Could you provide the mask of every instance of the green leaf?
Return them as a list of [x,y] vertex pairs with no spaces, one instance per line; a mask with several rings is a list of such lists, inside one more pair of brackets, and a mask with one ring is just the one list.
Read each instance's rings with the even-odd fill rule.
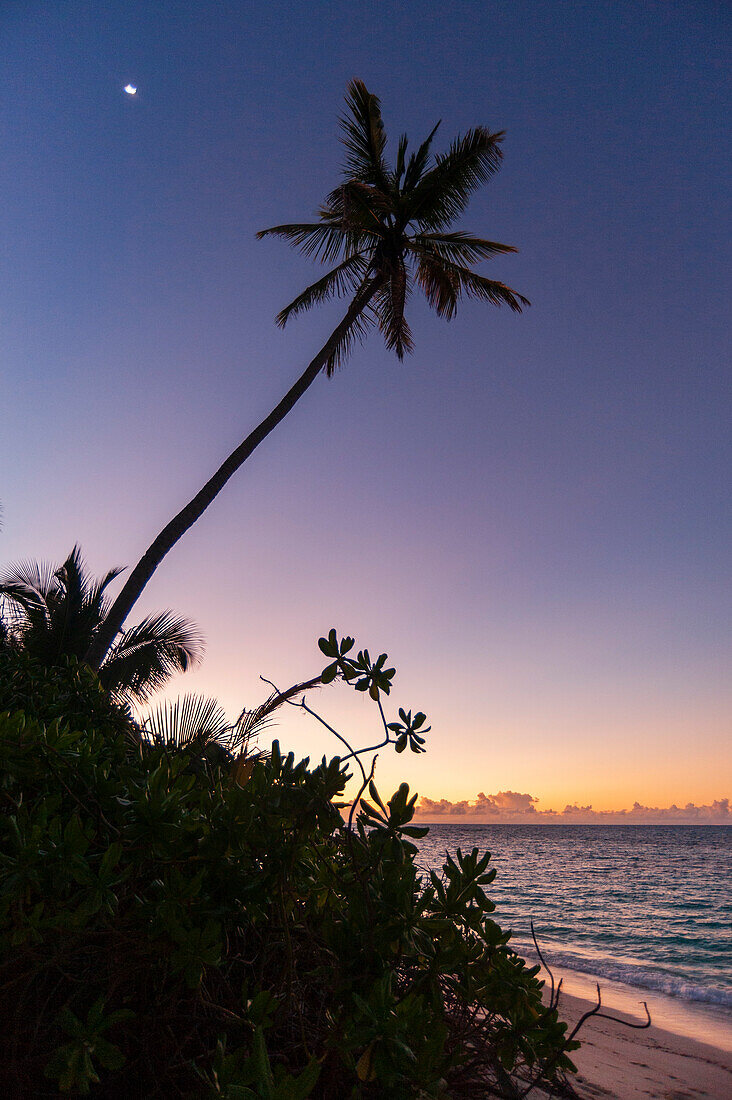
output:
[[370,796],[377,804],[384,813],[388,812],[379,794],[376,785],[372,779],[369,783],[369,792]]
[[254,1034],[252,1058],[256,1073],[256,1083],[262,1100],[275,1100],[274,1091],[274,1080],[264,1037],[264,1033],[262,1027],[257,1027]]
[[310,1095],[317,1082],[321,1070],[321,1066],[317,1059],[313,1057],[300,1075],[296,1078],[288,1077],[288,1087],[287,1100],[306,1100]]
[[119,1069],[125,1064],[126,1059],[124,1055],[117,1046],[100,1037],[94,1042],[94,1054],[102,1066],[111,1071]]
[[339,667],[336,661],[326,667],[321,674],[321,679],[324,684],[328,684],[334,681],[338,673]]
[[329,657],[337,656],[333,651],[333,648],[328,640],[322,637],[318,641],[318,645],[323,654]]

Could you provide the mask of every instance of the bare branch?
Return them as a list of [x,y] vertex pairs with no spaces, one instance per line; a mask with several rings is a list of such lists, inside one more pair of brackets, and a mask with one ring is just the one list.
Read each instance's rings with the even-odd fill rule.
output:
[[649,1010],[646,1001],[641,1002],[645,1009],[647,1020],[642,1023],[633,1023],[618,1017],[605,1013],[601,1011],[602,1006],[600,985],[596,982],[597,996],[597,1004],[583,1015],[578,1022],[569,1037],[569,1041],[572,1041],[580,1029],[589,1018],[595,1017],[616,1022],[628,1028],[641,1030],[649,1028],[652,1022]]
[[549,1007],[550,1010],[555,1007],[554,999],[555,993],[555,983],[553,974],[550,968],[546,962],[539,946],[532,919],[530,925],[531,933],[534,945],[540,962],[549,975],[551,983],[551,989]]
[[260,679],[272,687],[278,699],[290,705],[304,710],[314,718],[341,742],[348,750],[348,754],[340,759],[344,762],[351,758],[355,759],[365,780],[366,773],[358,756],[359,752],[367,751],[369,750],[354,750],[348,741],[316,712],[306,704],[304,698],[297,703],[290,697],[303,689],[322,684],[322,677],[318,676],[307,682],[297,685],[281,693],[274,683],[265,677],[260,675]]
[[364,779],[361,787],[357,795],[352,804],[348,821],[348,828],[349,836],[351,833],[353,818],[356,808],[359,803],[364,791],[373,777],[375,769],[375,765],[378,758],[378,754],[373,757],[370,770],[368,776],[364,775]]

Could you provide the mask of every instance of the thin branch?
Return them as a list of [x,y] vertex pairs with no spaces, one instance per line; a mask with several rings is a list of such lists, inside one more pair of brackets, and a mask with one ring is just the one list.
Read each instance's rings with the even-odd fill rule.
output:
[[384,713],[383,708],[380,696],[376,701],[384,728],[387,742],[391,740],[387,722]]
[[639,1002],[644,1006],[647,1018],[646,1022],[640,1023],[633,1023],[601,1011],[602,1006],[600,985],[596,982],[597,996],[597,1004],[583,1015],[578,1022],[569,1037],[569,1041],[573,1040],[575,1036],[586,1021],[592,1017],[595,1017],[616,1022],[628,1028],[641,1030],[649,1028],[652,1022],[649,1010],[646,1001]]
[[[291,699],[286,697],[287,693],[280,693],[273,682],[262,676],[260,677],[263,681],[273,687],[273,689],[284,697],[284,701],[293,706],[303,709],[318,721],[346,747],[349,751],[348,755],[341,758],[342,762],[353,757],[358,765],[365,780],[366,773],[356,751],[352,747],[343,735],[342,735],[325,721],[320,715],[309,707],[305,702],[304,696],[300,702],[296,702]],[[317,681],[311,681],[312,684]]]
[[[356,750],[351,751],[348,756],[342,758],[343,761],[347,760],[353,757],[358,760],[359,755],[378,750],[390,743],[390,739],[388,736],[385,740],[375,745]],[[309,711],[310,714],[315,712]],[[337,733],[336,736],[341,737]],[[342,737],[341,740],[346,741]],[[358,761],[360,766],[360,761]]]
[[341,758],[341,762],[354,758],[360,769],[365,783],[365,770],[360,760],[358,751],[352,749],[352,747],[343,735],[342,735],[306,704],[304,699],[298,704],[294,704],[300,707],[317,720],[343,744],[349,749],[349,753],[345,756]]
[[372,900],[370,894],[368,884],[365,880],[354,851],[354,840],[352,827],[354,814],[362,795],[368,784],[373,778],[377,756],[374,756],[368,776],[367,777],[359,760],[358,762],[364,775],[363,783],[351,806],[346,833],[346,841],[351,860],[362,891],[369,917],[367,932],[370,951],[374,952],[374,931],[375,919]]
[[[594,1018],[615,1022],[627,1028],[639,1030],[648,1029],[652,1023],[651,1017],[646,1001],[640,1002],[644,1007],[647,1019],[642,1023],[633,1023],[613,1015],[601,1011],[602,1005],[600,984],[596,982],[597,998],[597,1004],[581,1016],[562,1048],[555,1056],[542,1066],[539,1072],[529,1083],[528,1087],[521,1095],[522,1100],[529,1095],[540,1082],[545,1078],[546,1074],[552,1071],[560,1055],[574,1039],[587,1020]],[[561,985],[560,979],[557,995]]]
[[358,793],[352,804],[348,821],[348,832],[350,837],[351,832],[353,817],[357,806],[360,800],[362,795],[369,783],[373,778],[376,762],[378,758],[378,754],[373,758],[368,776],[364,773],[364,780]]
[[[537,938],[534,929],[533,920],[531,920],[530,925],[533,942],[540,962],[549,975],[551,982],[551,989],[549,1007],[550,1010],[556,1007],[554,998],[555,996],[555,983],[553,974],[550,968],[546,962],[539,946]],[[559,991],[557,988],[557,1004]]]
[[269,715],[273,711],[286,702],[290,702],[294,695],[312,688],[322,685],[322,674],[304,682],[295,684],[281,693],[278,688],[267,678],[260,676],[261,680],[273,688],[275,694],[260,707],[263,716]]

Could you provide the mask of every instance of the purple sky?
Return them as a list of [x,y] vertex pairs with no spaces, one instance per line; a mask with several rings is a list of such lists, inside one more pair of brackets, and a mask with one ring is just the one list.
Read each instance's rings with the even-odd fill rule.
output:
[[[333,381],[321,379],[162,566],[138,609],[171,606],[199,622],[209,641],[205,664],[173,687],[217,695],[232,714],[264,697],[260,672],[283,686],[320,670],[316,638],[332,625],[377,652],[385,648],[399,670],[393,703],[425,709],[434,725],[427,756],[379,760],[384,791],[405,778],[431,799],[474,800],[479,791],[531,792],[541,810],[576,802],[601,808],[708,804],[729,794],[731,612],[730,395],[728,328],[729,22],[724,5],[710,2],[383,2],[379,4],[160,2],[34,4],[6,3],[0,23],[2,229],[0,497],[4,511],[0,559],[61,559],[78,540],[93,570],[134,563],[159,529],[296,378],[339,318],[338,304],[277,330],[273,315],[319,272],[279,241],[256,242],[257,228],[310,217],[338,178],[341,160],[337,123],[347,82],[356,75],[380,96],[393,149],[403,129],[417,142],[441,118],[437,149],[477,122],[506,131],[504,169],[471,205],[462,226],[521,249],[485,267],[533,300],[524,316],[471,303],[447,326],[415,298],[409,307],[416,353],[400,365],[374,335]],[[359,741],[374,729],[366,702],[337,687],[318,697],[320,710]],[[290,714],[278,733],[298,754],[336,750],[301,714]]]

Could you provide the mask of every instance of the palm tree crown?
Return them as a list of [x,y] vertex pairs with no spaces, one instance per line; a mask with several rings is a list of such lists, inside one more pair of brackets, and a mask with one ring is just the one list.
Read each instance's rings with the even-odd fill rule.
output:
[[290,318],[336,295],[364,299],[363,307],[329,353],[325,365],[328,376],[346,358],[355,338],[362,337],[371,325],[379,326],[387,345],[400,359],[413,348],[412,334],[405,317],[405,305],[415,282],[439,316],[451,320],[463,295],[520,311],[529,301],[504,284],[475,273],[470,265],[495,255],[517,251],[514,247],[448,229],[465,209],[473,192],[499,169],[503,135],[479,126],[458,137],[446,153],[431,157],[431,145],[438,126],[409,157],[407,135],[401,136],[393,169],[387,164],[385,135],[379,100],[359,81],[353,81],[346,96],[348,112],[341,120],[347,152],[343,182],[329,194],[316,222],[284,224],[261,231],[257,237],[273,235],[287,239],[307,255],[326,263],[339,262],[324,276],[306,289],[277,315],[282,327]]
[[[60,568],[33,562],[11,566],[0,578],[0,647],[18,648],[49,666],[70,655],[82,660],[109,610],[109,601],[105,594],[107,587],[121,572],[119,568],[110,570],[103,578],[96,580],[87,575],[78,546],[74,548]],[[177,671],[185,671],[202,656],[202,639],[193,625],[167,611],[149,616],[138,625],[118,634],[99,670],[100,682],[116,699],[143,702]]]
[[466,207],[472,193],[500,167],[502,134],[478,127],[457,138],[446,153],[432,157],[430,151],[436,128],[409,157],[406,136],[400,139],[394,169],[386,165],[386,142],[379,101],[357,80],[348,89],[346,114],[342,120],[346,158],[343,181],[327,198],[317,222],[276,225],[257,234],[283,237],[316,259],[337,265],[282,310],[277,319],[281,326],[291,317],[334,296],[351,297],[344,316],[300,376],[265,419],[246,436],[191,499],[160,531],[129,575],[85,657],[92,668],[99,668],[119,629],[162,560],[182,536],[193,526],[233,475],[297,403],[324,369],[328,377],[345,360],[354,343],[376,323],[399,358],[412,348],[412,336],[405,317],[405,303],[416,281],[439,316],[451,319],[462,296],[476,298],[520,312],[528,300],[504,284],[475,273],[470,264],[516,249],[449,229]]

